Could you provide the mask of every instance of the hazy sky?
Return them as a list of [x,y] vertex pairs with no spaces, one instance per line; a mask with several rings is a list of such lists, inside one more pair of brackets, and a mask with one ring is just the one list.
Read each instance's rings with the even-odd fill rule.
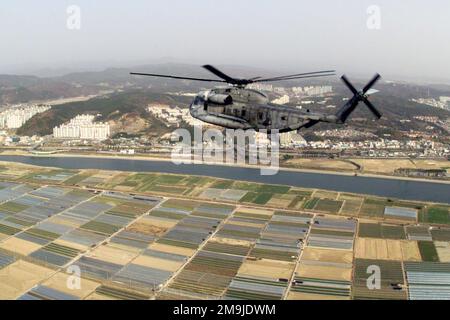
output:
[[[412,77],[430,80],[450,79],[450,1],[442,0],[276,0],[129,0],[38,0],[2,0],[0,4],[0,28],[1,50],[0,73],[47,68],[63,68],[121,66],[156,61],[162,58],[170,58],[180,62],[247,65],[279,70],[290,68],[293,72],[333,67],[341,71],[372,74],[376,71],[395,77]],[[81,30],[69,30],[66,25],[68,17],[66,10],[69,5],[77,5],[81,10]],[[367,27],[367,8],[373,4],[380,8],[381,30],[372,30]]]

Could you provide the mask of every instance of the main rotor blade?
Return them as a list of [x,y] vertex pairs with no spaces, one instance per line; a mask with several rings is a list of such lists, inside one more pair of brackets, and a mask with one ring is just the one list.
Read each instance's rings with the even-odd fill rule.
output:
[[263,80],[275,80],[287,78],[291,78],[293,77],[311,75],[318,74],[333,73],[334,75],[335,70],[329,70],[327,71],[322,71],[314,72],[302,73],[290,75],[273,77],[274,78],[267,78]]
[[367,98],[364,98],[363,101],[374,115],[379,119],[383,116],[382,115],[375,107]]
[[341,79],[352,92],[355,96],[356,94],[357,96],[358,92],[356,89],[347,78],[344,74],[341,78]]
[[317,75],[301,76],[288,78],[284,78],[266,79],[256,80],[252,81],[252,83],[267,82],[285,81],[290,80],[302,79],[311,78],[316,78],[321,77],[332,76],[336,74],[319,74]]
[[381,75],[380,74],[376,74],[372,80],[363,88],[363,93],[365,94],[371,87],[375,85],[375,84],[381,77]]
[[203,68],[204,68],[217,76],[222,79],[226,81],[224,82],[232,83],[230,84],[236,83],[237,79],[235,79],[225,74],[216,68],[210,65],[204,65]]
[[317,124],[318,122],[319,124],[319,120],[311,120],[304,125],[302,126],[305,128],[309,128]]
[[131,75],[135,75],[148,76],[166,78],[176,79],[189,80],[195,81],[214,82],[227,82],[222,80],[216,79],[209,79],[199,78],[187,77],[168,75],[157,74],[143,73],[138,73],[132,72]]

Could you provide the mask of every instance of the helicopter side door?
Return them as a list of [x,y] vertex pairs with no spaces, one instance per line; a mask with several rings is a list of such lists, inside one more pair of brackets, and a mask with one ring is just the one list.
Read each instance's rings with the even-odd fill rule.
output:
[[271,123],[272,123],[271,119],[271,115],[269,109],[265,108],[261,108],[257,110],[257,122],[259,127],[270,127]]

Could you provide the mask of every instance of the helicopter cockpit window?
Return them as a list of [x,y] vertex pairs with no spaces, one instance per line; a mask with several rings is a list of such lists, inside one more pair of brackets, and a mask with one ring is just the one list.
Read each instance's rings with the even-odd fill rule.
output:
[[193,104],[198,106],[199,105],[203,104],[203,100],[200,96],[196,96],[194,100]]

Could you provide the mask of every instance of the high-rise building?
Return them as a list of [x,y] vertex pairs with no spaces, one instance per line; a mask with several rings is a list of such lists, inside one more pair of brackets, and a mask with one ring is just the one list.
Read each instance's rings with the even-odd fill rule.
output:
[[36,114],[44,112],[50,109],[51,107],[47,105],[18,105],[12,107],[5,110],[0,113],[0,128],[11,129],[17,129],[21,127],[30,119]]
[[62,138],[96,140],[103,140],[107,139],[110,135],[110,125],[105,122],[94,122],[96,116],[90,115],[78,115],[67,123],[53,128],[53,136],[56,138]]

